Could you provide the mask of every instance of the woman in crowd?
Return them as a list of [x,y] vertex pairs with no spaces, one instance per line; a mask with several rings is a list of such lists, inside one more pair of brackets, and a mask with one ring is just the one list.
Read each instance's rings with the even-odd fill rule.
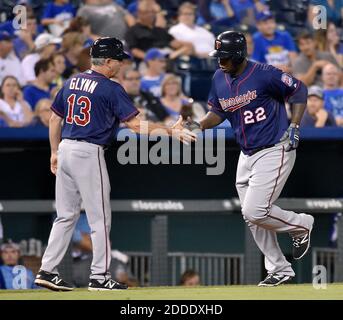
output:
[[76,32],[81,34],[85,37],[85,41],[84,46],[87,47],[91,46],[94,41],[100,37],[101,36],[92,33],[91,28],[90,22],[86,19],[80,16],[73,18],[68,28],[64,32],[64,34],[71,32]]
[[30,107],[27,102],[23,99],[23,95],[18,81],[15,77],[11,76],[6,76],[3,80],[1,84],[0,91],[0,118],[5,122],[7,126],[12,127],[22,127],[27,126],[31,122],[33,118],[33,114]]
[[187,97],[182,93],[181,82],[180,78],[173,74],[167,74],[164,78],[161,91],[162,93],[161,100],[160,98],[162,104],[169,114],[173,120],[178,119],[179,115],[182,115],[185,120],[189,115],[194,121],[198,121],[205,115],[205,111],[201,104],[195,102],[191,99]]
[[48,99],[42,99],[38,101],[38,102],[35,109],[35,118],[32,124],[35,126],[45,127],[49,127],[49,122],[52,112],[51,110],[52,100]]
[[75,73],[79,72],[78,66],[79,60],[80,55],[83,50],[83,45],[85,41],[85,37],[83,35],[76,32],[68,32],[63,36],[62,45],[62,51],[64,55],[65,60],[66,68],[62,76],[65,78],[68,78]]
[[331,22],[328,22],[327,29],[320,29],[316,31],[316,35],[315,37],[317,44],[318,50],[323,51],[330,52],[336,60],[338,64],[342,67],[343,67],[343,43],[341,43],[337,28],[335,24]]
[[53,55],[52,60],[55,70],[56,74],[56,78],[55,78],[54,82],[59,89],[62,87],[65,80],[62,75],[64,74],[66,68],[65,59],[65,58],[62,52],[58,52]]

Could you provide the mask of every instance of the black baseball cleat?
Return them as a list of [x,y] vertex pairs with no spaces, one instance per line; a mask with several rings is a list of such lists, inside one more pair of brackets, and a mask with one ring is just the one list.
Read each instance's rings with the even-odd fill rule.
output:
[[71,291],[75,288],[74,287],[66,282],[57,274],[51,273],[41,270],[40,270],[37,275],[34,283],[39,286],[55,291]]
[[120,283],[110,278],[110,279],[104,281],[95,279],[90,279],[89,285],[88,288],[89,291],[104,291],[119,290],[123,290],[128,289],[128,286],[125,284]]
[[284,283],[291,281],[293,277],[291,276],[279,274],[273,273],[275,274],[270,274],[262,281],[257,285],[267,287],[277,286]]
[[293,258],[297,260],[301,259],[307,252],[310,246],[310,238],[312,230],[314,218],[311,215],[312,221],[312,223],[310,229],[304,234],[300,236],[294,236],[292,237],[293,247]]

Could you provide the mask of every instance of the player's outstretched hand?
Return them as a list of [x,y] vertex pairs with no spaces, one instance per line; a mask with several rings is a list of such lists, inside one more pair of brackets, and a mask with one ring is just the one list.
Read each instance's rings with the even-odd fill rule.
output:
[[53,174],[56,175],[57,169],[57,154],[53,153],[52,152],[50,159],[50,169]]
[[[285,136],[287,133],[289,141],[289,145],[286,148],[286,152],[288,152],[297,148],[299,144],[299,138],[300,134],[299,129],[299,125],[295,124],[296,123],[291,123],[291,124],[285,133]],[[282,138],[281,140],[283,140]]]
[[192,118],[188,116],[187,119],[184,124],[184,127],[189,130],[192,131],[196,129],[201,129],[201,127],[199,123],[193,120],[192,119]]
[[187,145],[191,142],[194,141],[196,141],[197,137],[197,135],[188,129],[183,126],[183,120],[181,115],[178,120],[172,127],[172,136],[179,140],[183,143]]

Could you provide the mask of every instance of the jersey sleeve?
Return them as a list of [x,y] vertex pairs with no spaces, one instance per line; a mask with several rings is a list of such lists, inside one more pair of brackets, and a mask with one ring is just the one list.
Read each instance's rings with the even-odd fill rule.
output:
[[226,119],[226,115],[222,108],[220,104],[216,93],[214,84],[214,80],[213,80],[207,103],[210,111],[216,114],[221,117],[221,118]]
[[139,112],[138,110],[133,104],[129,97],[125,91],[122,86],[118,86],[113,89],[117,92],[113,95],[112,104],[114,115],[122,122],[123,122],[127,121],[136,116]]
[[288,100],[299,88],[303,83],[291,75],[282,71],[279,69],[273,67],[270,73],[270,80],[267,86],[269,92],[271,96],[275,97],[276,100]]
[[63,92],[63,88],[61,88],[58,92],[53,102],[51,107],[52,111],[58,115],[59,116],[63,118],[64,118],[64,105]]

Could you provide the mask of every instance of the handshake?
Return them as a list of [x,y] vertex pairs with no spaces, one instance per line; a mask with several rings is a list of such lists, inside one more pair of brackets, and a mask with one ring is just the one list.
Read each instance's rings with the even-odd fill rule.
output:
[[197,136],[196,133],[192,132],[195,129],[201,129],[201,128],[200,124],[192,120],[191,117],[187,117],[187,120],[184,120],[181,114],[177,122],[170,128],[174,130],[172,131],[172,135],[183,143],[187,145],[191,142],[197,140]]

